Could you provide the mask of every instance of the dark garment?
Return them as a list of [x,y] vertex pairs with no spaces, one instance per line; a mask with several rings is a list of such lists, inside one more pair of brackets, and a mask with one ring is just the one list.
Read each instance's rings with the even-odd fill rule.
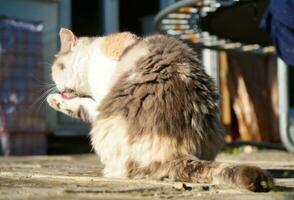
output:
[[288,65],[294,65],[294,0],[271,0],[268,8],[260,24],[262,28],[265,28],[268,33],[271,40],[276,47],[278,56],[282,58]]

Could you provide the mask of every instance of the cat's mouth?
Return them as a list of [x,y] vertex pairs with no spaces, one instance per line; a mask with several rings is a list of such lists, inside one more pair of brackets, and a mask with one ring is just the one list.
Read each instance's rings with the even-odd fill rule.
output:
[[61,97],[67,100],[72,99],[76,97],[90,98],[94,99],[90,96],[84,95],[79,94],[73,90],[71,89],[67,89],[60,91],[60,93]]
[[61,91],[60,92],[61,97],[68,100],[68,99],[72,99],[78,96],[74,91],[75,90],[70,89],[66,89]]

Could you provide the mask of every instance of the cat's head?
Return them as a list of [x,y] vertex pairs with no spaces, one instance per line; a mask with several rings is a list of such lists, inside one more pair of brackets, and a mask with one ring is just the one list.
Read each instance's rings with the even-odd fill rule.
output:
[[107,74],[100,74],[103,73],[108,73],[107,67],[111,67],[106,63],[116,63],[126,48],[132,44],[137,39],[135,35],[126,32],[114,34],[103,37],[76,37],[73,32],[65,28],[61,28],[59,33],[60,39],[60,49],[56,56],[56,58],[52,66],[52,78],[59,92],[64,92],[70,95],[87,96],[91,96],[89,77],[89,68],[92,67],[103,68],[106,70],[97,70],[101,73],[97,74],[97,78],[107,76]]

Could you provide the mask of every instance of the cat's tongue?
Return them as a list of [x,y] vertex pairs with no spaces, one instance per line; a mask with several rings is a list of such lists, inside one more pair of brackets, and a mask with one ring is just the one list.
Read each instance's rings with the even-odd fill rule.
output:
[[62,98],[66,99],[68,99],[66,100],[71,99],[75,97],[71,96],[67,93],[63,91],[63,92],[60,93]]

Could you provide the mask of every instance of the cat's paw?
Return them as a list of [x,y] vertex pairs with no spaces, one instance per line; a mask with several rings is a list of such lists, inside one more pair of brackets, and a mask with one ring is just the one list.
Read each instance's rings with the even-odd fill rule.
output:
[[60,110],[62,108],[60,107],[64,107],[61,105],[66,103],[62,100],[62,99],[61,95],[57,93],[53,94],[49,94],[47,97],[47,101],[50,106],[56,110]]
[[[68,99],[63,97],[61,94],[51,94],[47,96],[47,101],[50,106],[56,110],[65,114],[73,118],[75,118],[83,120],[83,121],[88,123],[92,121],[95,117],[94,116],[96,116],[95,111],[93,112],[93,116],[90,115],[89,111],[87,111],[91,109],[86,109],[88,104],[88,107],[92,108],[91,110],[95,110],[96,109],[96,105],[94,101],[92,99],[88,98],[83,98],[77,97]],[[91,105],[94,104],[93,106]]]
[[238,181],[237,181],[239,185],[251,191],[256,192],[267,192],[271,190],[273,188],[274,184],[274,180],[269,172],[266,171],[258,167],[252,166],[241,166],[238,171]]
[[71,101],[71,99],[67,99],[63,98],[61,94],[55,93],[57,94],[52,94],[48,95],[47,100],[48,104],[53,108],[56,110],[64,113],[71,116],[74,116],[74,113],[77,112],[78,106],[75,106],[73,102],[69,102]]

